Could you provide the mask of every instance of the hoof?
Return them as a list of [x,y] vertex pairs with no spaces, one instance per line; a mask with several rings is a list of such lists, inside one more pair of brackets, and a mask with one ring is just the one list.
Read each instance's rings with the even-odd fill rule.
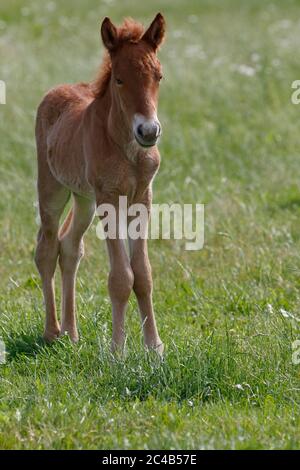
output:
[[161,343],[156,346],[152,348],[162,359],[163,357],[164,349],[164,345],[165,344]]
[[48,329],[44,331],[43,338],[47,343],[51,343],[57,339],[60,335],[60,331],[59,327],[56,328]]
[[146,350],[150,352],[152,352],[151,351],[155,353],[161,358],[163,358],[164,348],[164,344],[161,342],[155,345],[152,344],[148,346],[146,346]]
[[111,354],[117,359],[121,359],[125,357],[126,355],[125,343],[120,345],[112,341],[110,351],[111,349]]
[[79,336],[77,330],[73,330],[65,328],[62,328],[60,335],[60,337],[67,336],[68,336],[73,343],[77,343],[79,340]]

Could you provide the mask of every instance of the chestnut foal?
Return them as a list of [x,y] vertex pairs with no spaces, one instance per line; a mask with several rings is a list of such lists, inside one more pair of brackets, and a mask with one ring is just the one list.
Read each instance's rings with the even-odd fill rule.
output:
[[[113,204],[118,215],[119,195],[128,196],[128,204],[144,203],[150,213],[152,194],[151,187],[153,178],[159,167],[160,156],[156,145],[161,132],[161,127],[156,114],[161,67],[156,54],[165,34],[165,20],[159,13],[145,33],[141,24],[127,18],[119,29],[113,25],[109,18],[105,18],[101,27],[102,40],[107,50],[98,78],[92,83],[59,86],[49,91],[38,108],[36,124],[36,137],[38,160],[38,190],[41,225],[38,236],[35,260],[41,277],[46,310],[45,339],[50,342],[61,334],[68,334],[75,343],[78,339],[75,311],[75,289],[76,273],[84,251],[83,236],[93,220],[96,207],[103,203]],[[112,350],[122,349],[124,342],[124,316],[131,290],[135,292],[140,310],[146,347],[155,349],[162,355],[163,346],[157,330],[152,302],[152,278],[145,239],[129,240],[129,257],[123,239],[106,239],[111,267],[108,282],[109,292],[112,304],[113,331],[112,336]],[[61,327],[56,315],[54,281],[57,258],[62,272],[62,310]],[[59,220],[72,192],[74,204],[60,229]]]

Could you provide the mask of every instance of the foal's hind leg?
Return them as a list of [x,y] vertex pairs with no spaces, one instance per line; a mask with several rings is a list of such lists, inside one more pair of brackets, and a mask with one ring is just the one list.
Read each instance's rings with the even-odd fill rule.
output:
[[95,211],[95,203],[85,198],[74,195],[74,204],[71,212],[63,225],[60,234],[60,249],[59,262],[62,274],[62,313],[61,334],[67,333],[74,342],[78,341],[78,335],[76,323],[75,304],[75,291],[76,275],[79,265],[80,260],[84,253],[83,235],[90,225],[93,219]]
[[60,329],[56,313],[54,286],[54,275],[56,267],[59,250],[58,230],[60,217],[69,198],[69,191],[57,182],[49,172],[47,179],[43,184],[39,180],[39,201],[41,225],[38,235],[37,245],[35,257],[35,261],[41,277],[46,311],[46,320],[45,324],[44,337],[46,341],[51,341],[59,335]]

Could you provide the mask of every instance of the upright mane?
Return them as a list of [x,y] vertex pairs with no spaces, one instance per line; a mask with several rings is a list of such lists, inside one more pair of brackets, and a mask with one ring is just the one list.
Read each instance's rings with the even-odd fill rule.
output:
[[[117,28],[119,45],[126,42],[138,42],[141,38],[144,32],[144,28],[142,24],[133,20],[132,18],[126,18],[121,25]],[[92,85],[93,90],[96,97],[101,97],[105,92],[107,88],[110,81],[111,75],[111,59],[108,51],[105,51],[105,54],[97,76]]]

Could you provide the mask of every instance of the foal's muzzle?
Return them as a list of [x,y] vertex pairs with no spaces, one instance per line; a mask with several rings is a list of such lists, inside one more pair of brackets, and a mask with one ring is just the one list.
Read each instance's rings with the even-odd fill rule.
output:
[[143,147],[151,147],[157,144],[157,142],[161,134],[161,125],[157,119],[153,119],[147,120],[141,115],[137,115],[134,119],[133,129],[135,138],[138,143]]

